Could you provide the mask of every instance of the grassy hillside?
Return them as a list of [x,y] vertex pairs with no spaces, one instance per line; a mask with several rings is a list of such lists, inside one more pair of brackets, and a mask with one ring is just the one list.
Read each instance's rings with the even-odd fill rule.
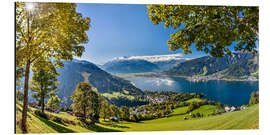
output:
[[[127,123],[129,122],[117,124],[117,125],[128,127],[121,130],[128,131],[162,131],[175,130],[173,131],[180,130],[204,130],[217,129],[215,130],[224,129],[258,129],[259,117],[259,107],[258,105],[254,105],[245,110],[234,112],[222,114],[223,115],[212,116],[201,118],[197,118],[186,120],[183,119],[184,116],[188,116],[187,114],[185,115],[175,115],[171,117],[158,119],[154,120],[144,121],[140,123]],[[215,109],[212,105],[209,109],[209,106],[203,106],[198,109],[204,110],[204,114],[210,113],[212,109]],[[175,109],[181,113],[184,110],[180,109]],[[192,112],[194,113],[199,110],[197,109]],[[122,129],[120,128],[113,128],[116,129]]]
[[[233,112],[215,116],[207,116],[211,113],[218,108],[216,106],[208,105],[204,105],[197,109],[192,111],[191,113],[195,113],[199,112],[204,114],[205,118],[190,118],[189,114],[185,114],[187,107],[183,107],[175,109],[174,108],[174,112],[165,118],[156,119],[152,120],[144,121],[138,123],[130,122],[119,122],[121,123],[106,122],[102,121],[94,127],[88,127],[82,124],[73,116],[71,116],[66,113],[62,113],[56,114],[52,113],[50,114],[56,116],[74,121],[76,125],[68,124],[60,124],[53,121],[42,118],[37,116],[30,111],[29,110],[28,117],[28,125],[30,133],[38,133],[71,132],[106,132],[137,131],[163,131],[174,130],[172,131],[181,130],[191,130],[230,129],[258,129],[259,117],[259,108],[258,104],[252,106],[245,110]],[[16,112],[18,120],[19,120],[21,115],[19,106]],[[17,133],[21,133],[20,129],[17,125],[16,131]],[[184,120],[183,117],[188,117],[188,120]],[[20,123],[17,120],[17,124]]]

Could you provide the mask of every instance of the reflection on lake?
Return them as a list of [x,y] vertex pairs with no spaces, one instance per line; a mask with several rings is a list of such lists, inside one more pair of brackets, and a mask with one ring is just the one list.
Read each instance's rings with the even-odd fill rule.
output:
[[250,97],[250,93],[259,89],[258,82],[231,81],[213,80],[205,82],[191,82],[179,77],[164,77],[154,78],[138,77],[134,77],[132,78],[126,78],[126,79],[131,81],[135,86],[143,90],[156,91],[167,90],[165,91],[187,92],[194,92],[201,93],[205,94],[205,98],[215,101],[230,105],[239,106],[244,104],[248,104]]

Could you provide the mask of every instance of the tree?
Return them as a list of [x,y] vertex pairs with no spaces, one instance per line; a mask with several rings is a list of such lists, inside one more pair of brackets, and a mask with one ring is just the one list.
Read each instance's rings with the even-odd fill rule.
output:
[[17,101],[22,101],[23,99],[23,92],[19,91],[21,90],[16,90],[16,101],[19,100]]
[[258,91],[254,91],[256,92],[252,92],[250,95],[249,105],[258,104],[259,102],[259,95]]
[[54,66],[51,65],[51,67],[49,71],[44,71],[46,70],[42,69],[38,71],[33,70],[34,72],[31,82],[31,89],[34,93],[33,97],[37,99],[40,102],[41,106],[41,111],[44,112],[45,100],[49,95],[51,92],[55,92],[58,90],[57,87],[58,84],[56,76],[58,75],[56,70]]
[[61,101],[61,106],[63,106],[63,110],[67,110],[68,108],[68,98],[67,97],[63,97]]
[[52,96],[51,97],[48,101],[47,105],[52,108],[55,109],[57,109],[59,106],[60,101],[61,101],[59,97],[56,95]]
[[192,53],[191,48],[192,45],[195,45],[195,47],[198,51],[202,51],[216,57],[222,57],[226,54],[231,54],[230,46],[235,42],[237,44],[234,48],[235,51],[247,51],[257,53],[256,47],[257,49],[256,43],[259,38],[258,24],[259,18],[259,7],[253,7],[221,6],[200,6],[178,5],[147,5],[148,11],[149,19],[155,24],[163,23],[166,28],[170,27],[174,28],[175,32],[171,35],[171,39],[167,42],[171,50],[175,51],[179,49],[183,50],[184,54]]
[[30,3],[16,2],[16,62],[16,67],[24,67],[24,95],[22,117],[22,130],[25,134],[27,131],[26,126],[28,102],[28,92],[29,78],[30,68],[40,68],[48,63],[54,58],[54,66],[58,67],[62,67],[64,65],[59,60],[72,60],[73,56],[81,56],[84,51],[84,47],[81,45],[88,41],[88,38],[86,32],[89,28],[90,20],[89,18],[83,18],[81,14],[76,12],[76,4],[70,3]]
[[127,106],[121,106],[120,109],[122,115],[121,116],[122,119],[127,120],[128,120],[130,116],[129,109]]
[[93,86],[86,82],[80,82],[76,87],[76,88],[72,96],[71,97],[72,102],[73,100],[72,108],[74,112],[82,112],[83,116],[83,120],[85,123],[85,119],[90,118],[91,122],[90,124],[93,124],[98,120],[100,111],[100,101],[99,94],[95,90]]
[[120,114],[120,111],[118,107],[114,105],[111,105],[110,107],[113,113],[113,115],[119,118]]
[[18,86],[18,87],[22,85],[21,80],[24,75],[24,69],[21,67],[16,67],[16,86]]
[[100,115],[104,120],[105,122],[105,120],[109,115],[110,117],[110,115],[112,112],[110,108],[110,106],[108,102],[109,101],[106,101],[103,97],[103,100],[101,102]]

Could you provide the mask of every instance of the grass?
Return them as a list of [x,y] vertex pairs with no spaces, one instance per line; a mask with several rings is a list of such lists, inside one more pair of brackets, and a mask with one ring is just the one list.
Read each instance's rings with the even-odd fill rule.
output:
[[[67,119],[75,121],[76,125],[68,124],[60,124],[50,120],[45,119],[35,115],[33,111],[29,111],[28,114],[27,124],[28,124],[29,133],[54,133],[59,132],[63,133],[82,132],[109,132],[132,131],[166,131],[189,130],[205,130],[216,129],[214,130],[223,129],[258,129],[259,125],[259,105],[254,105],[249,107],[245,110],[227,113],[220,115],[212,116],[201,118],[192,118],[186,113],[187,107],[176,108],[172,114],[165,118],[143,121],[139,123],[131,122],[120,122],[118,123],[101,121],[101,123],[98,123],[94,126],[89,126],[85,125],[77,120],[76,117],[70,115],[66,113],[62,112],[58,114],[46,112],[47,113],[58,117]],[[195,113],[199,112],[205,116],[206,116],[219,108],[215,106],[211,105],[204,105],[199,108],[192,111],[191,113]],[[17,115],[16,118],[18,124],[21,116],[21,107],[17,106],[18,108],[16,112]],[[21,133],[20,127],[16,123],[16,133]],[[188,117],[188,120],[184,120],[183,117]]]
[[[216,129],[214,130],[223,129],[258,129],[259,115],[259,107],[258,105],[254,105],[245,110],[228,113],[222,114],[223,115],[212,116],[201,118],[195,118],[187,120],[183,120],[183,116],[188,116],[188,114],[182,115],[175,115],[167,118],[155,119],[156,120],[143,121],[140,123],[123,122],[118,124],[119,125],[128,127],[130,128],[125,128],[120,130],[127,131],[166,131],[189,130],[205,130]],[[193,111],[199,111],[199,109],[204,112],[202,113],[206,114],[210,112],[215,109],[216,109],[215,106],[203,106]],[[181,113],[184,109],[178,109],[177,111]],[[121,129],[119,128],[118,128],[110,127],[116,129]]]
[[181,107],[174,109],[172,113],[171,112],[170,116],[176,115],[185,114],[187,112],[188,106],[184,106],[186,107]]
[[126,98],[130,100],[134,100],[136,98],[134,96],[128,95],[123,94],[119,92],[115,92],[111,93],[103,93],[102,95],[107,98],[109,99],[116,98],[116,99],[121,98]]
[[196,102],[200,102],[204,99],[197,98],[194,98],[190,99],[184,102],[189,103]]

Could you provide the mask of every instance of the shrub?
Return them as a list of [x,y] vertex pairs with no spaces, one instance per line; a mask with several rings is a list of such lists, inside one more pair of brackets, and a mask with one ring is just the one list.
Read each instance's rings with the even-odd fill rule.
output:
[[256,92],[252,92],[250,96],[250,98],[249,105],[258,104],[259,102],[259,95],[257,91]]
[[136,122],[140,121],[139,120],[136,114],[134,114],[130,115],[130,119],[129,117],[130,121]]
[[196,117],[201,117],[201,114],[198,112],[196,115]]
[[62,122],[69,124],[75,125],[76,123],[74,121],[66,119],[62,119]]
[[34,111],[35,115],[42,117],[46,119],[48,119],[47,113],[46,115],[44,112],[43,112],[39,110],[36,110]]
[[61,118],[56,116],[52,116],[54,117],[51,117],[51,120],[58,123],[63,124],[63,122]]

